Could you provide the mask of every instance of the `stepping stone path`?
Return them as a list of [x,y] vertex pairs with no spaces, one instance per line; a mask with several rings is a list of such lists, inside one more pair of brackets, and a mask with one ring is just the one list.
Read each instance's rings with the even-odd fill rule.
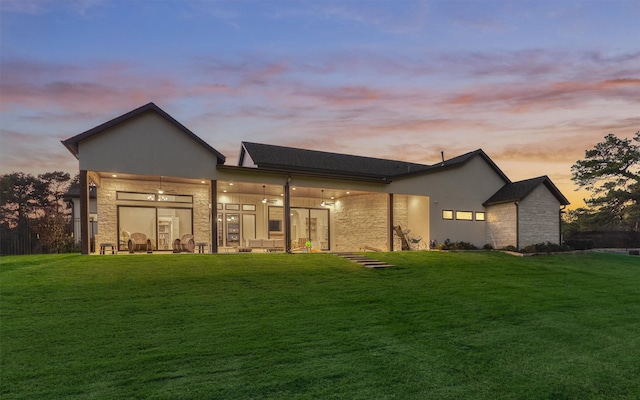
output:
[[364,267],[369,268],[385,268],[394,267],[394,265],[387,264],[386,262],[376,260],[371,258],[356,254],[352,253],[335,253],[336,255],[354,262]]

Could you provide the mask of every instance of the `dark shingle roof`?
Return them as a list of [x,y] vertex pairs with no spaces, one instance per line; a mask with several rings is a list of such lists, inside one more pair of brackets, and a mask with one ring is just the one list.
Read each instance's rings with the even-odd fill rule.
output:
[[346,177],[386,180],[395,176],[430,169],[428,165],[391,160],[311,150],[247,142],[242,142],[242,147],[239,162],[241,166],[246,152],[258,168],[265,169],[312,173],[321,173]]
[[122,115],[89,130],[63,141],[63,145],[76,157],[78,156],[78,143],[83,140],[103,132],[110,128],[147,112],[154,112],[158,114],[212,153],[216,156],[218,164],[224,164],[226,157],[216,150],[203,140],[152,102]]
[[527,197],[533,190],[541,184],[545,185],[553,195],[557,198],[561,205],[566,205],[570,204],[568,200],[562,194],[546,175],[539,177],[512,183],[507,183],[482,205],[486,206],[510,202],[520,201]]
[[469,152],[430,166],[427,170],[414,172],[404,175],[415,175],[427,173],[433,173],[440,172],[447,169],[457,168],[462,166],[474,158],[479,157],[483,159],[496,173],[499,176],[507,183],[511,183],[510,179],[509,179],[482,149],[479,149],[474,151]]

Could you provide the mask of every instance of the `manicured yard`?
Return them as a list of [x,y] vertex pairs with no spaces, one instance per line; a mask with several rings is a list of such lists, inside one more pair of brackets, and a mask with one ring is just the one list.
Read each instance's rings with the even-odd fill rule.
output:
[[132,398],[183,399],[638,399],[640,390],[640,257],[599,254],[562,255],[520,258],[497,253],[420,253],[380,253],[375,256],[398,266],[392,269],[369,270],[329,254],[132,255],[112,256],[29,256],[0,258],[0,311],[1,399],[128,399]]

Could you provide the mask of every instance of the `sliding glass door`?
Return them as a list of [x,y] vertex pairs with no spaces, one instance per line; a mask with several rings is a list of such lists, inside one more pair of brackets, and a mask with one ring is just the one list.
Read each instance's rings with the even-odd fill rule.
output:
[[292,250],[304,248],[307,241],[311,241],[312,249],[329,250],[329,209],[291,208],[291,228]]
[[133,206],[118,206],[119,241],[119,246],[121,250],[127,249],[127,243],[132,234],[137,233],[144,235],[150,242],[153,250],[172,250],[174,241],[181,238],[187,234],[193,234],[193,216],[192,209],[182,208]]

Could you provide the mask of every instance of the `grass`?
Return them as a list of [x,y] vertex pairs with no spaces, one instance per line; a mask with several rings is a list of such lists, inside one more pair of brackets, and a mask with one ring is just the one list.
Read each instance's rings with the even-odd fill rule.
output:
[[406,253],[379,253],[374,256],[398,266],[392,269],[369,270],[329,254],[162,255],[85,256],[73,255],[5,257],[0,259],[0,396],[4,399],[110,399],[114,398],[181,399],[201,398],[236,399],[640,399],[640,258],[620,255],[586,254],[518,258],[493,252],[456,253],[414,252]]

